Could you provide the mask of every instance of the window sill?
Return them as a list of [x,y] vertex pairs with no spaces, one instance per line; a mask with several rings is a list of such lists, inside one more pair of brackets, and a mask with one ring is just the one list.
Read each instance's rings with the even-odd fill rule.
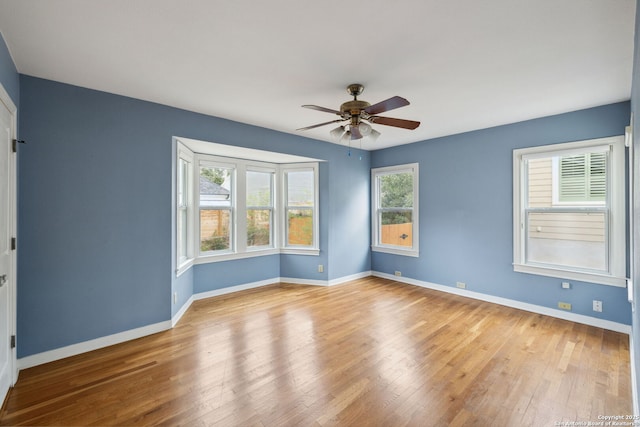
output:
[[270,249],[252,250],[241,253],[234,253],[228,252],[223,254],[213,255],[204,255],[199,257],[192,261],[190,265],[184,267],[185,270],[194,264],[203,264],[217,262],[221,262],[233,260],[250,258],[270,255],[287,254],[314,256],[319,256],[320,252],[320,249],[284,248],[280,249],[274,248],[268,248]]
[[603,274],[573,271],[553,268],[527,265],[514,263],[514,271],[524,273],[533,274],[563,279],[574,280],[598,284],[626,288],[626,278]]
[[284,254],[303,255],[312,256],[319,256],[320,252],[320,250],[319,249],[311,248],[307,249],[303,248],[282,248],[279,252],[279,253]]
[[263,250],[254,250],[241,253],[236,253],[228,252],[223,254],[213,255],[204,255],[199,257],[195,259],[195,264],[203,264],[207,263],[227,261],[232,260],[241,259],[271,255],[280,253],[279,249],[270,248]]
[[190,259],[184,262],[185,263],[180,264],[176,270],[176,277],[178,277],[191,268],[194,264],[195,259]]
[[402,249],[389,247],[379,246],[372,246],[371,249],[372,251],[397,255],[413,257],[419,257],[419,251],[411,249]]

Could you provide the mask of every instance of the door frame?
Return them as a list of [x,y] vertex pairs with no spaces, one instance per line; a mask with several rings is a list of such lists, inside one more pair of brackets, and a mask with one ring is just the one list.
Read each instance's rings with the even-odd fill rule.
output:
[[[17,246],[16,250],[10,251],[9,270],[8,292],[9,298],[9,334],[16,336],[17,312]],[[10,203],[9,212],[10,236],[17,237],[17,153],[11,153],[9,160],[9,197]],[[13,101],[0,82],[0,100],[8,109],[11,115],[10,124],[10,139],[17,139],[17,108]],[[11,386],[15,385],[18,377],[17,356],[17,346],[10,350],[9,365],[11,376]],[[7,396],[0,396],[0,406],[3,399]],[[10,343],[0,344],[1,345],[7,345]]]

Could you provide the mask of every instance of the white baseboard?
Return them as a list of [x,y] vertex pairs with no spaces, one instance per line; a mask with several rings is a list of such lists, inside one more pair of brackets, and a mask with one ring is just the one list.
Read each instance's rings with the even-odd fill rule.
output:
[[18,369],[21,370],[91,351],[154,334],[160,332],[171,329],[171,321],[164,321],[158,323],[141,327],[106,336],[44,352],[21,358],[17,360]]
[[409,278],[396,276],[381,272],[373,271],[372,275],[408,284],[462,296],[484,301],[553,317],[610,330],[631,335],[631,326],[616,322],[611,321],[559,310],[537,305],[509,299],[452,287],[432,283]]
[[367,271],[345,276],[336,279],[328,280],[301,279],[297,278],[289,278],[283,277],[279,280],[284,283],[288,283],[304,285],[319,286],[333,286],[337,285],[362,278],[371,276],[372,275],[371,271]]
[[336,279],[331,280],[328,282],[328,286],[333,286],[348,282],[350,281],[359,279],[371,276],[373,272],[369,271],[365,271]]
[[329,282],[325,280],[306,279],[302,279],[285,277],[281,277],[279,282],[286,283],[297,284],[301,285],[320,286],[329,286]]
[[183,305],[177,313],[173,316],[172,315],[171,324],[171,328],[175,327],[175,326],[190,307],[194,300],[193,294]]
[[256,288],[273,284],[278,283],[282,280],[279,278],[273,278],[260,281],[228,287],[223,288],[205,292],[197,293],[192,296],[193,300],[199,300],[218,296],[241,291]]

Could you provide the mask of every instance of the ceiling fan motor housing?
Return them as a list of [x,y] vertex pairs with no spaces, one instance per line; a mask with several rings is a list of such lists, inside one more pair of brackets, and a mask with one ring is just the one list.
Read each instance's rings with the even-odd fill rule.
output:
[[354,118],[360,119],[363,112],[364,109],[371,105],[368,102],[359,100],[351,100],[353,101],[348,101],[342,104],[340,108],[342,115],[345,119]]

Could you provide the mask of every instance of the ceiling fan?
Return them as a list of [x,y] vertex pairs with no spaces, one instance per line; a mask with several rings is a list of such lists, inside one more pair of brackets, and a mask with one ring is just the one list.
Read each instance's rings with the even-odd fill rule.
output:
[[296,129],[300,131],[307,130],[327,125],[332,123],[349,122],[334,129],[329,133],[333,138],[340,141],[347,140],[356,140],[368,137],[374,140],[381,135],[368,124],[372,123],[412,130],[419,126],[421,122],[409,120],[378,116],[377,114],[409,105],[409,101],[399,96],[393,97],[372,105],[365,101],[356,99],[364,90],[363,84],[351,84],[347,87],[347,91],[354,99],[341,104],[339,111],[315,105],[302,105],[302,107],[338,115],[339,119]]

